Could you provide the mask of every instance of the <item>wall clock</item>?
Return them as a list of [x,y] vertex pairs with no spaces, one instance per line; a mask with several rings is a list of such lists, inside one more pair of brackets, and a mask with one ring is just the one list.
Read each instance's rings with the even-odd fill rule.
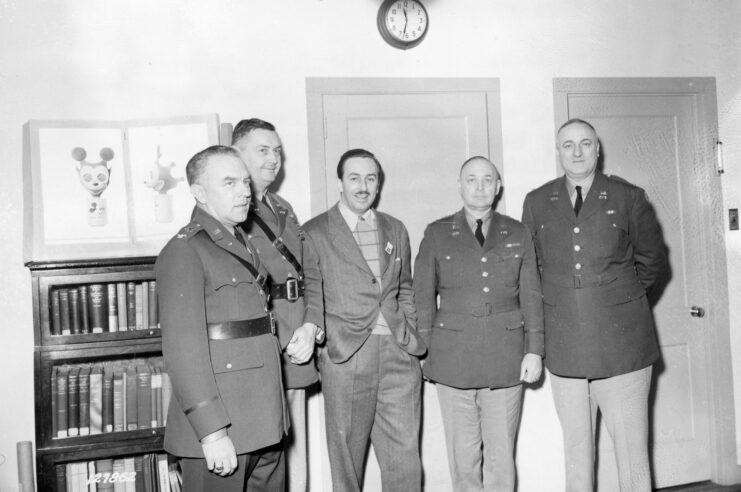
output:
[[398,49],[409,49],[419,44],[424,38],[428,30],[429,22],[427,11],[419,0],[384,0],[378,12],[377,23],[380,34],[387,43]]

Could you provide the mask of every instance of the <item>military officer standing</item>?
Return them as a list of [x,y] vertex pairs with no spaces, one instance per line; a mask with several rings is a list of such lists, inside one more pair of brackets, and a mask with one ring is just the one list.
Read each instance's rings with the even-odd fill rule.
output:
[[648,455],[648,399],[653,364],[659,356],[653,320],[646,294],[666,265],[665,251],[660,226],[643,190],[615,176],[607,176],[598,170],[599,138],[594,128],[587,121],[572,119],[563,124],[557,133],[557,154],[565,175],[527,194],[523,209],[523,221],[532,231],[541,272],[546,332],[546,365],[550,373],[554,400],[564,436],[566,475],[566,489],[570,491],[593,491],[595,417],[598,408],[614,443],[620,490],[633,492],[650,491],[651,483]]
[[185,490],[254,491],[283,491],[285,474],[281,441],[286,431],[287,421],[281,380],[279,348],[267,307],[267,294],[264,290],[266,273],[255,253],[255,249],[234,226],[246,220],[250,204],[249,172],[237,152],[230,147],[212,146],[194,155],[186,166],[187,179],[196,204],[191,223],[170,240],[159,256],[155,265],[165,366],[172,380],[173,392],[165,434],[165,450],[180,458]]
[[307,488],[307,451],[306,388],[318,382],[318,373],[311,360],[316,340],[321,341],[323,337],[323,306],[321,277],[315,262],[304,262],[304,258],[314,254],[310,241],[304,233],[290,204],[284,199],[268,189],[281,171],[283,154],[281,142],[273,124],[259,119],[246,119],[237,124],[232,136],[232,144],[240,153],[251,175],[253,210],[246,222],[241,225],[254,245],[258,248],[261,261],[268,271],[270,278],[270,307],[275,317],[280,344],[283,349],[283,377],[291,420],[291,432],[286,443],[288,492],[304,492]]
[[496,166],[485,157],[469,158],[462,166],[459,177],[459,191],[464,203],[463,210],[428,224],[415,262],[414,287],[418,316],[418,329],[428,347],[428,355],[423,367],[424,375],[435,382],[444,425],[450,472],[455,491],[514,491],[516,481],[514,447],[522,400],[522,382],[534,383],[541,375],[544,340],[542,299],[534,249],[530,233],[521,223],[493,211],[492,206],[502,184]]

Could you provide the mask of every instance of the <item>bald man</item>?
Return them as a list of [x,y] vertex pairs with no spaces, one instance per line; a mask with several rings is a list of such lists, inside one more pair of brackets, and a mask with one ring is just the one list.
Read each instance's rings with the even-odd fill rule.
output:
[[557,155],[565,174],[528,193],[523,208],[523,221],[533,233],[542,280],[546,331],[546,365],[550,374],[554,400],[564,436],[566,475],[566,491],[591,492],[594,486],[594,424],[598,408],[613,440],[621,491],[639,492],[652,490],[648,454],[648,401],[653,363],[659,358],[659,352],[647,292],[655,283],[667,263],[660,226],[643,190],[620,178],[606,175],[598,170],[599,138],[593,126],[584,120],[572,119],[563,124],[557,133]]
[[455,491],[513,491],[516,481],[514,446],[522,399],[522,382],[534,383],[541,375],[544,346],[542,299],[533,244],[530,233],[520,222],[495,212],[492,207],[501,187],[500,175],[494,164],[484,157],[476,156],[463,163],[457,186],[464,203],[463,209],[428,225],[415,262],[414,286],[418,317],[418,329],[428,347],[428,354],[423,367],[424,376],[435,382],[444,425],[451,478]]

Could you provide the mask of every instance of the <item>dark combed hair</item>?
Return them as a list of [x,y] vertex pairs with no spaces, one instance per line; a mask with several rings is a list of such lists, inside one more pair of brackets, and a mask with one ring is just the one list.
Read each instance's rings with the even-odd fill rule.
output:
[[213,145],[195,154],[188,162],[186,166],[186,173],[188,184],[191,185],[198,182],[199,179],[204,172],[209,159],[214,156],[221,155],[229,155],[241,159],[238,151],[231,147],[222,145]]
[[582,124],[590,128],[595,134],[596,135],[597,134],[596,130],[593,125],[588,122],[585,120],[577,118],[572,118],[567,121],[560,126],[557,131],[557,135],[563,129],[568,126],[574,124]]
[[243,119],[237,123],[232,134],[232,145],[236,145],[239,141],[253,131],[259,129],[275,132],[276,130],[273,124],[257,118]]
[[377,167],[380,178],[383,173],[380,163],[373,153],[364,149],[356,148],[347,151],[341,156],[337,166],[337,177],[341,180],[344,174],[344,166],[345,162],[351,158],[359,157],[372,159],[375,163]]

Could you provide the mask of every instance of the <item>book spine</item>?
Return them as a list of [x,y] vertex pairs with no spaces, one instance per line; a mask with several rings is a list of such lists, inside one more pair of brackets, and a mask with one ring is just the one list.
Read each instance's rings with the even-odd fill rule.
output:
[[55,485],[55,491],[60,492],[67,492],[67,488],[66,469],[67,465],[63,464],[56,464],[55,467],[55,478],[56,476]]
[[79,366],[72,366],[69,371],[68,376],[68,381],[67,385],[68,395],[67,399],[68,401],[67,415],[68,423],[68,436],[75,436],[79,435],[79,373],[80,369]]
[[58,433],[57,410],[57,396],[58,392],[57,385],[57,374],[58,368],[54,365],[51,372],[51,403],[52,433],[51,432],[52,437],[57,437]]
[[103,284],[89,284],[90,309],[89,318],[90,316],[91,331],[94,333],[103,333],[106,329],[108,325],[107,302],[107,290]]
[[79,392],[79,435],[89,435],[90,433],[90,366],[85,365],[80,369],[78,382]]
[[125,331],[128,329],[127,312],[127,294],[126,284],[123,282],[119,282],[116,284],[117,300],[118,324],[119,331]]
[[67,399],[67,379],[69,368],[64,366],[58,368],[57,373],[57,392],[56,396],[57,402],[56,406],[57,416],[57,424],[58,428],[57,433],[57,437],[68,437],[68,431],[67,408],[68,404]]
[[143,492],[145,489],[144,481],[143,462],[143,456],[139,455],[134,457],[135,484],[136,492]]
[[135,286],[135,295],[136,303],[135,307],[136,311],[136,329],[139,330],[143,329],[143,292],[141,283],[137,283]]
[[103,432],[113,432],[113,375],[111,367],[106,367],[104,371],[103,380],[103,391],[102,393],[103,397],[102,408],[102,424]]
[[124,400],[125,396],[124,379],[124,372],[115,369],[113,377],[113,432],[125,431],[125,404]]
[[104,459],[96,460],[95,463],[97,473],[100,474],[100,480],[97,486],[98,492],[111,491],[113,490],[113,484],[110,480],[113,473],[113,459],[107,458],[109,459]]
[[50,326],[50,331],[51,335],[62,335],[62,329],[60,299],[60,295],[59,289],[51,289],[51,302],[52,314]]
[[149,368],[145,365],[141,365],[136,367],[137,377],[137,386],[138,408],[137,406],[139,428],[149,428],[153,427],[152,422],[152,407],[151,403],[152,397],[152,393],[151,374]]
[[70,318],[69,289],[63,288],[59,289],[60,305],[61,327],[62,335],[71,335]]
[[162,378],[160,369],[156,367],[151,367],[151,395],[152,427],[158,427],[162,425]]
[[[113,475],[119,477],[124,473],[125,469],[125,464],[123,458],[117,458],[113,460]],[[116,492],[126,492],[126,487],[125,482],[118,480],[113,481],[113,490]]]
[[97,486],[95,478],[96,474],[96,469],[94,461],[87,461],[87,492],[97,492]]
[[161,426],[166,426],[167,422],[167,416],[170,404],[172,393],[172,384],[169,376],[166,372],[162,372],[162,400],[163,418],[161,422]]
[[77,288],[70,288],[68,291],[69,298],[70,314],[70,326],[72,334],[81,334],[80,318],[79,309],[80,305],[79,296],[79,292]]
[[167,458],[167,454],[163,453],[157,453],[157,459],[158,469],[157,469],[159,480],[159,486],[161,491],[170,492],[169,475],[169,471]]
[[128,330],[136,330],[136,286],[135,282],[127,282],[126,285],[127,291],[126,295],[127,303],[127,314]]
[[156,280],[150,280],[149,283],[148,295],[149,299],[148,301],[149,309],[149,329],[155,329],[159,328],[158,313],[158,300],[156,288]]
[[136,470],[135,469],[135,461],[134,457],[124,457],[124,471],[125,473],[123,481],[125,485],[125,492],[136,492],[136,485],[134,479]]
[[142,309],[142,329],[146,330],[149,329],[149,287],[147,281],[143,281],[141,285],[141,289]]
[[80,314],[81,332],[84,333],[91,333],[91,330],[89,316],[89,290],[87,285],[83,285],[78,287],[80,303],[79,316]]
[[117,297],[116,284],[110,283],[106,285],[108,305],[108,332],[118,332],[118,302]]
[[129,365],[126,370],[126,429],[131,431],[141,428],[138,424],[138,377],[136,369],[133,365]]
[[103,379],[102,366],[96,365],[92,368],[89,380],[90,392],[89,413],[90,411],[90,434],[100,434],[102,430],[103,396]]

